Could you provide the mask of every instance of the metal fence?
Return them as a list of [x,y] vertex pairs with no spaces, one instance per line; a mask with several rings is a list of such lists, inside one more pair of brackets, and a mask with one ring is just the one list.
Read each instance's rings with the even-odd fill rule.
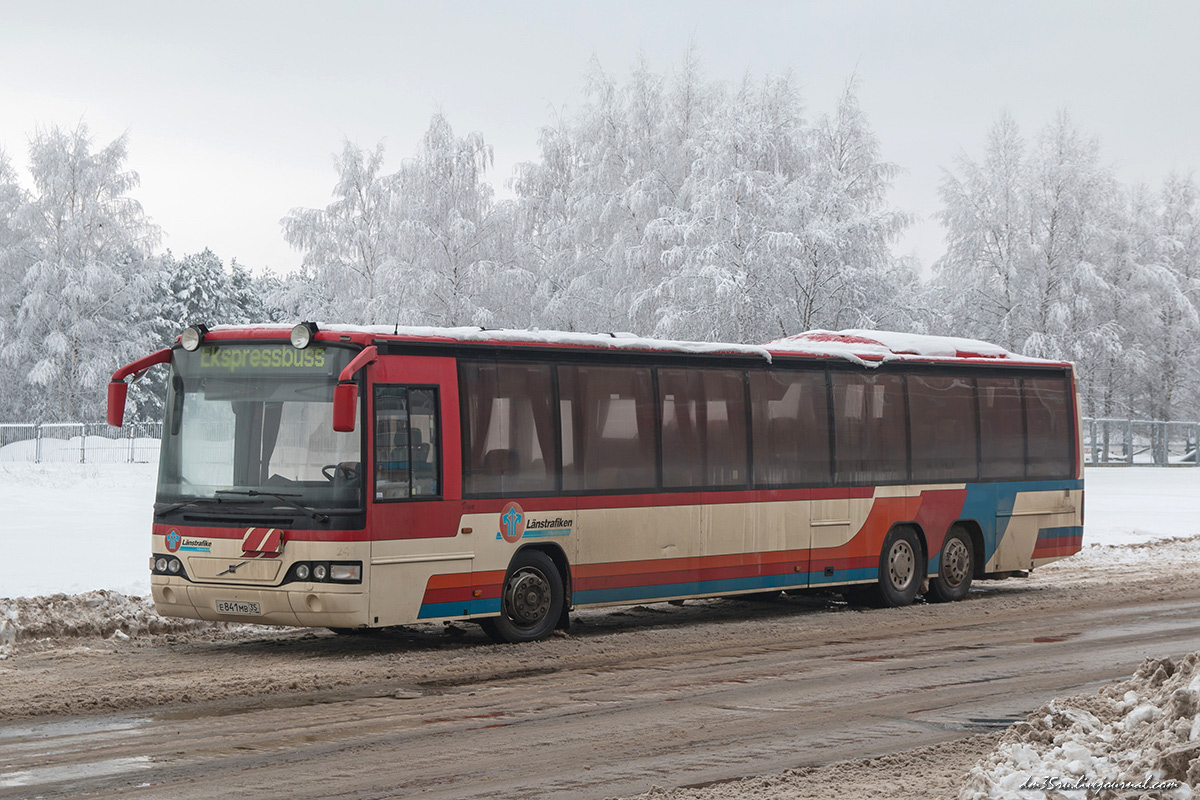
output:
[[60,423],[0,424],[0,462],[63,463],[144,463],[157,461],[162,430],[162,422],[131,423],[117,429],[104,423]]
[[[115,428],[103,423],[58,423],[0,424],[0,462],[63,463],[146,463],[157,461],[162,433],[162,422],[127,423],[123,428]],[[1197,466],[1200,441],[1200,422],[1089,418],[1082,419],[1082,434],[1085,463],[1091,466]]]
[[1198,466],[1197,450],[1200,443],[1200,422],[1160,421],[1121,419],[1082,418],[1082,434],[1085,463],[1092,466]]

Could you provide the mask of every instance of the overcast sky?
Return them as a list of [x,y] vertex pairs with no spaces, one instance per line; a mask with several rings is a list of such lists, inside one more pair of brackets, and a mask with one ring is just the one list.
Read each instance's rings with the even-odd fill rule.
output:
[[812,117],[828,112],[852,72],[860,76],[860,100],[888,158],[903,168],[890,199],[922,220],[898,247],[928,264],[941,253],[940,229],[928,217],[938,209],[937,184],[958,153],[981,156],[988,127],[1002,110],[1010,111],[1030,138],[1062,107],[1102,143],[1102,155],[1124,181],[1159,181],[1171,170],[1200,169],[1200,3],[1194,2],[804,2],[397,2],[45,2],[0,0],[0,145],[24,167],[28,137],[38,125],[88,123],[99,147],[128,130],[130,165],[143,179],[136,196],[165,233],[164,244],[179,255],[208,248],[253,268],[294,269],[302,257],[283,242],[279,221],[292,207],[327,205],[335,179],[331,159],[346,138],[368,148],[385,139],[389,172],[413,152],[434,111],[444,112],[458,135],[478,130],[495,149],[494,183],[501,197],[514,163],[536,159],[538,131],[556,112],[579,105],[584,72],[592,55],[622,80],[641,51],[657,72],[677,66],[689,41],[697,46],[707,75],[724,80],[792,71]]

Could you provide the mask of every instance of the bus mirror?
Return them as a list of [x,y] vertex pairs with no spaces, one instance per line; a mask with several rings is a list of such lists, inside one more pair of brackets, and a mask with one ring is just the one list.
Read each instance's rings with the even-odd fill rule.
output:
[[122,379],[121,381],[111,381],[108,386],[107,421],[110,426],[118,427],[122,426],[128,390],[128,384]]
[[172,350],[167,347],[122,367],[113,373],[108,390],[108,398],[107,421],[109,425],[116,427],[122,426],[128,390],[127,378],[139,375],[151,366],[170,362],[172,358]]
[[338,432],[351,432],[355,430],[356,415],[358,400],[358,388],[357,384],[350,382],[338,384],[335,388],[333,406],[333,429]]

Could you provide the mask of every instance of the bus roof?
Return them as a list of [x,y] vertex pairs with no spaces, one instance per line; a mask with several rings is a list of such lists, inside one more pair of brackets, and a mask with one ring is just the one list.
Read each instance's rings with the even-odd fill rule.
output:
[[[490,329],[478,327],[362,326],[318,323],[318,339],[348,341],[365,345],[384,342],[459,343],[522,347],[549,347],[701,354],[727,354],[757,356],[769,362],[777,356],[823,359],[838,358],[870,368],[890,361],[961,362],[1014,365],[1069,366],[1068,362],[1048,360],[1015,354],[995,344],[973,339],[857,329],[838,331],[814,330],[774,340],[762,345],[710,342],[679,341],[641,337],[631,333],[591,333],[539,330]],[[274,325],[215,325],[211,330],[217,339],[252,338],[287,338],[290,328]]]

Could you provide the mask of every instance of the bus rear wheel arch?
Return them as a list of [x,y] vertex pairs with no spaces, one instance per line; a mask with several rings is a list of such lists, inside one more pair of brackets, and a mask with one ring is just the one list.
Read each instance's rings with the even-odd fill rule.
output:
[[499,643],[516,643],[534,641],[545,638],[558,626],[565,612],[566,603],[563,576],[551,556],[537,549],[524,548],[514,555],[507,570],[501,592],[501,614],[497,617],[480,620],[479,624],[489,637]]
[[947,602],[960,600],[968,594],[975,573],[978,567],[974,538],[967,529],[960,525],[953,525],[947,533],[942,548],[938,575],[930,579],[930,587],[926,597],[933,602]]

